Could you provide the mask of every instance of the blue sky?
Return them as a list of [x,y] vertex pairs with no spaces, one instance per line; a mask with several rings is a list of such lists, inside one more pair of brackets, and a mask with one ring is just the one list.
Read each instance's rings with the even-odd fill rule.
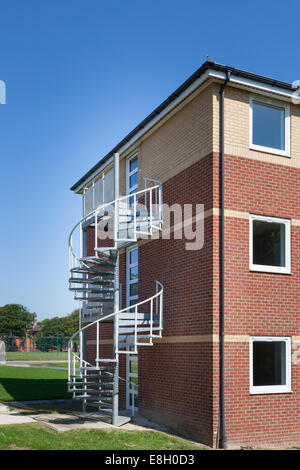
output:
[[206,60],[206,55],[219,62],[290,82],[300,79],[299,52],[299,12],[297,2],[286,2],[282,5],[269,1],[259,2],[180,0],[50,0],[0,0],[0,79],[5,81],[7,88],[7,104],[0,105],[1,207],[1,232],[0,306],[7,303],[21,303],[38,314],[38,319],[70,313],[77,305],[67,287],[68,272],[67,235],[81,213],[80,197],[72,194],[69,188],[79,178]]

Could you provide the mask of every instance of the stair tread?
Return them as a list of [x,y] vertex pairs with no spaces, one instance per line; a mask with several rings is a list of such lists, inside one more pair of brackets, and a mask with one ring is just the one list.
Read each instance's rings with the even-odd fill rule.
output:
[[111,259],[104,257],[96,257],[90,256],[92,257],[84,257],[79,260],[85,263],[93,264],[101,266],[109,266],[113,268],[115,267],[115,261]]
[[102,298],[100,299],[96,297],[80,296],[81,297],[76,296],[76,300],[79,300],[91,302],[97,302],[102,303],[102,302],[106,303],[109,302],[113,304],[112,301],[114,299],[110,298]]
[[93,268],[85,267],[75,267],[70,269],[71,272],[74,273],[93,274],[97,274],[103,276],[101,275],[108,276],[113,276],[113,272],[111,271],[106,271],[98,269],[94,267]]
[[104,284],[111,284],[113,287],[113,279],[110,280],[106,279],[102,279],[102,278],[98,276],[94,276],[96,277],[86,278],[70,277],[69,280],[69,282],[74,283],[82,283],[99,285]]
[[[112,288],[106,288],[88,287],[72,287],[68,289],[71,291],[85,292],[96,293],[104,293],[102,294],[109,293],[113,293],[114,289]],[[84,284],[85,282],[86,281],[81,282]]]

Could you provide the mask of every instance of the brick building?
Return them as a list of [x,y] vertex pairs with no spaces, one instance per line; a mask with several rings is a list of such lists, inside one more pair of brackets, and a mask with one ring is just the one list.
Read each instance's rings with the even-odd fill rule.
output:
[[[97,381],[90,385],[91,395],[75,387],[95,371],[107,379],[107,400],[99,395],[89,404],[115,406],[118,399],[120,409],[135,406],[142,415],[213,447],[248,445],[271,446],[299,444],[300,440],[300,290],[300,109],[295,90],[290,84],[208,61],[70,189],[83,196],[83,218],[77,228],[81,231],[79,255],[75,255],[74,240],[71,240],[71,287],[77,298],[83,300],[83,324],[81,354],[83,368],[76,378],[70,372],[70,387],[87,405]],[[186,236],[177,236],[181,228],[196,230],[197,216],[195,209],[197,204],[205,205],[200,217],[204,228],[204,242],[199,249],[187,248]],[[194,212],[180,224],[174,217],[168,225],[161,216],[166,206],[192,204]],[[118,260],[107,240],[100,240],[100,233],[112,233]],[[99,297],[96,284],[100,290],[103,269],[108,269],[106,280],[108,288]],[[127,221],[133,223],[133,236],[124,236]],[[163,330],[159,322],[157,304],[163,309]],[[135,203],[144,203],[146,211],[136,211]],[[143,336],[134,321],[139,317],[140,327],[145,326]],[[122,198],[108,210],[107,202]],[[159,281],[164,289],[155,291],[155,281]],[[125,200],[130,212],[119,209]],[[126,313],[108,316],[119,309]],[[135,311],[134,305],[145,300]],[[120,329],[123,324],[128,328],[121,333]]]

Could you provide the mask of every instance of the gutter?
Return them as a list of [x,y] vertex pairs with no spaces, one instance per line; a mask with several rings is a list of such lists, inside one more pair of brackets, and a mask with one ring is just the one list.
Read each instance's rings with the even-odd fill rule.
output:
[[231,82],[237,86],[245,87],[250,85],[260,93],[269,93],[278,95],[278,97],[284,100],[290,100],[296,89],[293,85],[285,82],[255,74],[242,70],[213,62],[209,60],[202,64],[200,68],[194,73],[151,113],[105,156],[71,187],[71,191],[77,191],[83,187],[99,170],[116,152],[121,153],[132,145],[134,141],[138,140],[144,133],[208,78],[212,78],[222,80],[226,79],[226,73],[230,70],[232,77]]
[[220,335],[220,400],[219,407],[220,413],[219,417],[220,427],[219,446],[225,450],[227,447],[226,427],[225,408],[225,307],[225,271],[224,266],[225,248],[224,250],[225,242],[225,214],[224,216],[225,208],[225,173],[224,150],[224,100],[225,88],[230,79],[231,71],[227,69],[226,72],[226,78],[220,89],[220,171],[220,203],[221,209],[220,232],[220,323],[219,321]]

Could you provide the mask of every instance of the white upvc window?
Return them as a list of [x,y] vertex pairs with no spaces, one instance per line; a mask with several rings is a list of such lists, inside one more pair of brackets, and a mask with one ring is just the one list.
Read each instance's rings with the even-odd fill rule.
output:
[[127,261],[126,265],[127,267],[126,274],[127,280],[126,278],[127,302],[127,306],[129,306],[138,303],[138,248],[136,245],[127,249]]
[[126,191],[127,195],[132,194],[138,191],[138,154],[133,155],[127,159],[127,166],[126,175],[127,173],[126,182]]
[[249,135],[250,141],[249,145],[251,149],[270,153],[283,156],[290,157],[290,106],[287,104],[275,101],[270,99],[258,97],[250,97],[250,118]]
[[250,270],[255,271],[287,274],[291,274],[291,237],[290,220],[286,219],[271,217],[256,215],[250,215],[249,240],[249,254]]
[[250,394],[291,393],[291,338],[287,337],[258,336],[256,337],[250,337]]

